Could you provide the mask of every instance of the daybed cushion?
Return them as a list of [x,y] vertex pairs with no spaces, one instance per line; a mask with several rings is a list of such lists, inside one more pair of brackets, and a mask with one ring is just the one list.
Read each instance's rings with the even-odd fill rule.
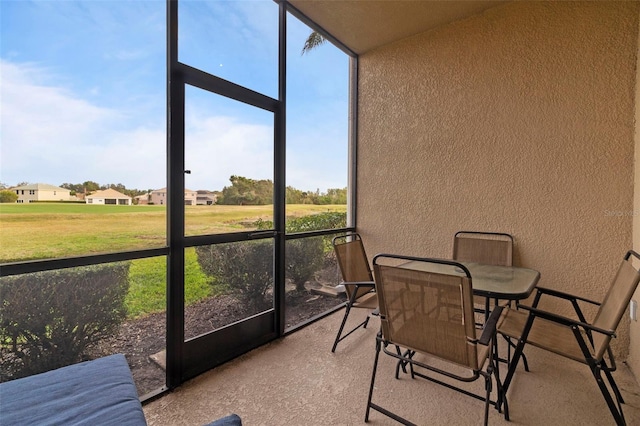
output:
[[204,426],[242,426],[242,422],[240,417],[239,416],[235,414],[231,414],[206,425]]
[[129,367],[124,355],[118,354],[61,368],[40,374],[0,384],[0,424],[6,425],[147,425]]

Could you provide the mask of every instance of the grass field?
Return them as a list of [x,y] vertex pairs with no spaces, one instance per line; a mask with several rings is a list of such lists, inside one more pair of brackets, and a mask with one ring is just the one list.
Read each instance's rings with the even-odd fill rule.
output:
[[[133,260],[129,272],[129,290],[125,302],[129,318],[136,318],[149,313],[165,311],[166,306],[166,257],[152,258]],[[210,284],[210,279],[202,271],[197,261],[197,257],[194,248],[186,248],[185,253],[185,301],[187,305],[213,294],[215,290]]]
[[[116,206],[52,203],[32,203],[28,204],[0,204],[0,263],[27,260],[63,257],[161,247],[166,244],[166,210],[164,206]],[[185,235],[197,235],[232,232],[252,229],[252,225],[257,219],[272,220],[272,206],[215,206],[185,206]],[[287,205],[287,217],[296,217],[329,211],[346,211],[346,205]]]
[[[0,263],[15,261],[64,257],[159,247],[166,245],[166,210],[164,206],[111,206],[53,203],[0,204]],[[166,304],[166,258],[163,256],[132,261],[129,273],[129,292],[125,301],[130,319],[150,313],[164,311]],[[193,235],[232,232],[252,229],[252,225],[257,219],[272,220],[272,206],[185,206],[185,235]],[[186,248],[185,253],[185,301],[187,305],[220,291],[210,284],[210,280],[200,269],[194,248]],[[287,217],[299,217],[329,211],[346,212],[346,205],[287,205]]]

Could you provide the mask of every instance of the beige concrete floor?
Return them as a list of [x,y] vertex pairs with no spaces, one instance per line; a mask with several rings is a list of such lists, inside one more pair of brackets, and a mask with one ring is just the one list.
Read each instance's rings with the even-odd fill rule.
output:
[[[374,356],[375,338],[380,322],[375,316],[366,330],[359,330],[340,344],[335,354],[329,351],[344,311],[340,311],[285,338],[262,347],[189,381],[171,393],[145,405],[144,410],[149,425],[202,425],[234,412],[241,417],[245,426],[260,425],[364,425],[364,416]],[[586,366],[532,347],[526,347],[531,372],[525,372],[520,366],[508,393],[511,421],[507,422],[495,409],[490,408],[489,423],[495,425],[613,425],[614,421],[594,380]],[[398,381],[393,376],[395,362],[390,356],[381,356],[373,401],[420,425],[482,425],[483,406],[482,402],[430,382],[404,376]],[[614,376],[626,401],[623,408],[628,425],[640,425],[640,387],[624,363],[620,363]],[[391,425],[397,423],[377,412],[372,412],[370,419],[371,425]],[[464,386],[480,393],[483,387],[481,381]],[[363,317],[367,312],[355,309],[349,322]]]

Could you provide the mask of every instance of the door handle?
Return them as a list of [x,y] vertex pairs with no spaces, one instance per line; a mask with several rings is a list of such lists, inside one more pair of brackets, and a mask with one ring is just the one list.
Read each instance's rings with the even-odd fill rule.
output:
[[248,237],[251,239],[257,238],[274,237],[277,235],[277,232],[272,230],[273,231],[260,231],[252,233],[250,233]]

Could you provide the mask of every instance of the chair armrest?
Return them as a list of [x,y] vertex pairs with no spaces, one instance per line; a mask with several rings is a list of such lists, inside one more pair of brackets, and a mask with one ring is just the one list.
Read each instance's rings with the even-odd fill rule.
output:
[[498,321],[504,308],[505,307],[500,306],[496,306],[491,313],[489,317],[485,323],[482,334],[478,342],[479,343],[485,346],[487,346],[491,341],[496,332],[497,324]]
[[579,296],[571,294],[557,290],[552,289],[543,287],[536,287],[537,291],[543,294],[548,294],[552,296],[561,298],[569,300],[578,300],[582,301],[596,305],[600,305],[601,303]]
[[366,287],[376,288],[375,287],[375,282],[373,281],[363,281],[359,282],[342,282],[340,283],[346,286]]
[[375,282],[371,281],[363,281],[361,282],[341,282],[345,286],[352,286],[356,289],[352,289],[350,299],[348,303],[355,303],[356,299],[359,297],[358,293],[360,288],[370,288],[366,293],[370,293],[375,292]]
[[554,322],[559,323],[566,326],[576,326],[584,328],[585,330],[589,330],[614,337],[616,337],[615,330],[606,330],[592,325],[585,322],[579,321],[550,312],[535,308],[527,306],[521,305],[519,308],[529,311],[532,315]]

